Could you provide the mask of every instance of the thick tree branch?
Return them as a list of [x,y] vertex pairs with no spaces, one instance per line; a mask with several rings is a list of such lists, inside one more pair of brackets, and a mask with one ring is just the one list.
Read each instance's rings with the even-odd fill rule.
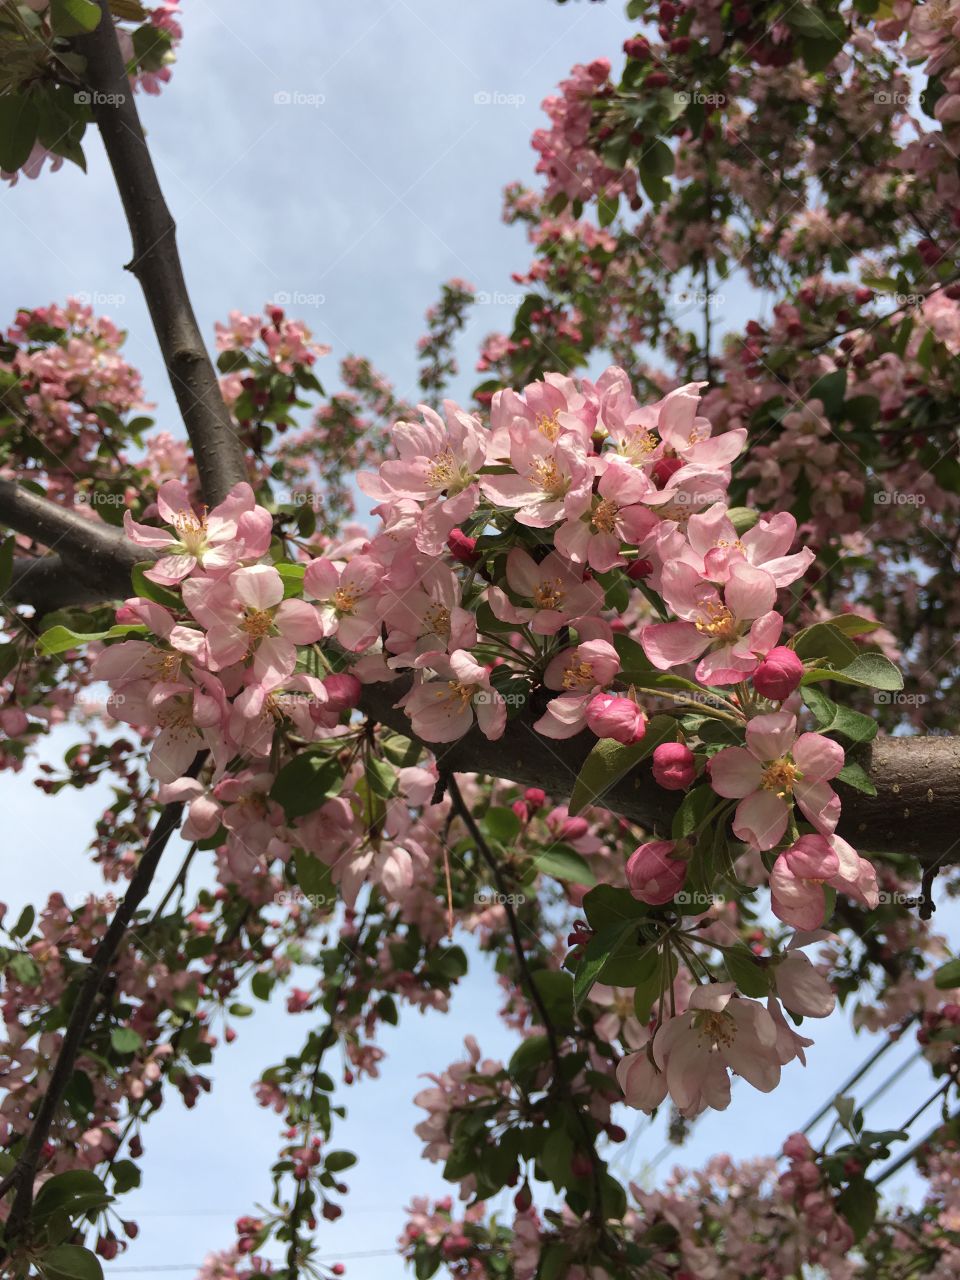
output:
[[151,557],[150,553],[130,542],[121,531],[40,496],[8,480],[0,480],[0,524],[32,539],[45,547],[57,549],[54,555],[34,558],[17,557],[10,592],[14,602],[30,604],[41,614],[66,605],[94,603],[99,600],[123,598],[131,593],[130,572],[135,564]]
[[[170,838],[180,823],[183,805],[176,802],[163,808],[127,889],[84,974],[45,1093],[40,1102],[23,1149],[13,1169],[0,1183],[0,1197],[14,1189],[15,1197],[5,1227],[6,1248],[21,1234],[31,1211],[37,1166],[50,1129],[71,1079],[93,1016],[96,1000],[134,915],[150,888],[161,857]],[[187,775],[196,776],[206,756],[205,752],[198,754]]]
[[[924,867],[960,863],[960,737],[880,737],[854,754],[878,790],[872,797],[841,784],[837,785],[843,801],[843,815],[837,832],[862,852],[913,854]],[[504,739],[490,743],[476,728],[454,744],[423,744],[435,752],[442,771],[486,773],[525,785],[539,786],[555,797],[568,796],[595,739],[586,733],[559,743],[536,734],[525,714],[509,721]],[[596,803],[662,836],[669,835],[670,822],[682,796],[662,789],[654,781],[648,765],[643,764],[596,799]],[[365,685],[361,709],[370,717],[410,737],[410,720],[394,706],[408,685],[404,682]]]
[[188,295],[176,243],[174,220],[165,202],[146,143],[107,1],[99,0],[102,18],[95,32],[75,39],[75,48],[86,60],[85,80],[90,92],[93,111],[123,203],[133,242],[133,257],[128,266],[141,284],[177,401],[193,448],[205,500],[212,505],[220,501],[234,484],[246,478],[245,454],[226,407]]

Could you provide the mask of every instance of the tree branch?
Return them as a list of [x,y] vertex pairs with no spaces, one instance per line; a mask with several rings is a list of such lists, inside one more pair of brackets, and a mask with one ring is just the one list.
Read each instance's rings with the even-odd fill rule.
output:
[[141,284],[170,379],[195,456],[204,498],[211,505],[220,501],[234,484],[247,478],[244,449],[234,429],[188,295],[176,243],[175,224],[161,190],[144,135],[107,0],[99,0],[102,18],[95,32],[75,38],[75,48],[86,60],[85,80],[91,94],[92,108],[119,191],[133,240],[133,257],[128,266]]
[[39,614],[70,604],[93,603],[99,600],[125,598],[131,591],[130,574],[134,564],[153,557],[151,553],[132,544],[120,530],[90,518],[21,487],[11,480],[0,480],[0,524],[33,539],[43,546],[56,549],[54,556],[16,557],[10,593],[15,602],[32,604]]
[[[915,737],[881,737],[852,753],[878,790],[873,797],[838,783],[844,808],[837,832],[861,852],[913,854],[924,867],[960,863],[960,737],[921,736]],[[420,744],[435,753],[442,771],[486,773],[524,785],[539,786],[556,798],[568,796],[595,739],[587,732],[558,743],[534,732],[530,718],[524,713],[508,722],[505,738],[491,743],[475,728],[452,744]],[[669,835],[670,823],[683,794],[664,790],[654,781],[649,765],[643,763],[593,801],[663,837]],[[407,716],[394,706],[409,685],[405,682],[364,685],[360,709],[371,718],[415,740]]]
[[[175,802],[163,808],[127,889],[84,974],[45,1093],[40,1102],[24,1147],[13,1169],[0,1183],[0,1198],[14,1188],[15,1196],[5,1227],[5,1239],[7,1247],[21,1233],[32,1208],[34,1182],[40,1155],[70,1080],[93,1016],[96,999],[134,915],[150,888],[163,851],[181,820],[183,805]],[[207,755],[202,751],[188,770],[187,776],[195,777]]]

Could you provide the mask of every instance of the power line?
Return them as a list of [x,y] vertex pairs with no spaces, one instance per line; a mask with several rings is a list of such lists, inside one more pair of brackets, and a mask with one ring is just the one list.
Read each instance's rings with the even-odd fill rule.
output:
[[822,1106],[803,1128],[802,1133],[807,1134],[833,1107],[837,1098],[845,1095],[895,1043],[899,1043],[902,1033],[916,1020],[917,1014],[911,1014],[899,1027],[896,1035],[888,1035],[887,1039],[876,1049],[836,1092],[832,1094]]
[[[191,1264],[147,1264],[110,1266],[106,1274],[130,1273],[198,1271],[203,1263],[193,1263]],[[399,1256],[397,1248],[389,1248],[348,1253],[342,1253],[317,1256],[314,1260],[318,1262],[333,1262],[392,1256]],[[267,1260],[278,1265],[283,1265],[284,1259]]]

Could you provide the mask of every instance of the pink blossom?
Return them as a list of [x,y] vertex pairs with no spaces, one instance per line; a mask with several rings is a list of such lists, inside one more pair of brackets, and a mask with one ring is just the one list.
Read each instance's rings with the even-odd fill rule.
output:
[[235,485],[223,502],[208,513],[194,511],[185,487],[175,479],[162,484],[158,492],[157,505],[161,519],[173,526],[174,533],[135,522],[127,511],[124,516],[124,529],[129,538],[140,545],[167,552],[145,573],[150,580],[167,585],[175,585],[200,566],[209,574],[227,570],[244,558],[257,559],[269,549],[273,520],[265,509],[256,506],[252,489],[245,481]]
[[547,528],[560,520],[579,517],[590,504],[595,470],[584,449],[569,436],[563,436],[555,444],[539,434],[530,436],[513,432],[511,459],[515,474],[498,474],[481,477],[481,488],[484,495],[496,505],[514,510],[514,517],[518,523],[535,528]]
[[213,671],[230,666],[253,654],[253,675],[273,687],[292,673],[296,664],[296,646],[315,643],[325,634],[319,610],[304,600],[284,599],[283,581],[278,571],[271,565],[255,565],[238,569],[222,579],[192,578],[183,584],[184,602],[207,632],[207,661]]
[[772,849],[783,837],[795,798],[806,818],[824,835],[835,831],[840,811],[840,799],[828,784],[843,769],[844,753],[841,745],[818,733],[796,734],[796,716],[783,711],[753,718],[746,728],[746,747],[726,747],[712,757],[707,766],[712,787],[718,795],[741,800],[734,815],[733,830],[740,839],[761,850]]
[[474,723],[474,714],[481,730],[488,739],[498,739],[503,735],[506,724],[506,706],[501,694],[491,686],[488,669],[477,664],[467,652],[458,649],[447,657],[435,656],[430,663],[439,678],[416,684],[399,702],[411,720],[413,731],[427,742],[453,742],[467,733]]
[[333,560],[321,558],[312,561],[307,565],[304,577],[304,597],[319,600],[319,611],[325,636],[335,635],[344,648],[354,652],[369,648],[380,634],[382,615],[380,603],[383,570],[375,560],[366,556],[357,556],[349,561],[341,570]]
[[686,1012],[663,1023],[654,1038],[653,1055],[656,1064],[666,1075],[668,1090],[681,1114],[691,1118],[707,1107],[722,1111],[729,1104],[730,1094],[729,1068],[762,1092],[770,1092],[780,1081],[780,1064],[776,1051],[777,1033],[773,1020],[767,1010],[757,1001],[734,997],[735,983],[725,982],[698,986],[692,993]]
[[544,683],[547,688],[565,691],[562,695],[551,700],[546,711],[534,725],[536,731],[551,738],[564,739],[573,736],[584,728],[586,721],[586,709],[593,696],[612,681],[620,666],[619,659],[613,645],[603,639],[591,640],[559,654],[548,664],[544,676]]
[[599,613],[603,606],[604,598],[602,587],[591,577],[584,578],[583,571],[555,551],[550,551],[539,564],[523,547],[513,547],[507,556],[506,567],[507,584],[513,595],[531,604],[514,605],[503,591],[496,587],[489,588],[488,595],[491,607],[498,618],[521,625],[527,623],[536,635],[554,635],[560,628],[588,615]]
[[853,897],[870,910],[877,905],[878,897],[876,874],[872,864],[860,857],[846,841],[833,834],[804,835],[778,857],[770,874],[771,906],[777,917],[796,928],[808,930],[818,928],[823,924],[826,907],[824,886],[832,887]]
[[584,513],[576,518],[566,520],[555,533],[556,548],[576,564],[588,563],[596,572],[604,572],[626,562],[620,551],[624,542],[631,546],[637,546],[657,525],[659,518],[641,503],[654,492],[654,487],[645,474],[613,456],[606,462],[598,486],[598,494]]
[[777,589],[772,576],[739,560],[733,563],[722,594],[692,566],[684,563],[668,563],[663,573],[662,593],[670,608],[683,621],[645,625],[640,639],[648,658],[660,671],[700,658],[695,677],[702,683],[719,685],[736,683],[755,671],[762,655],[777,643],[784,620],[773,608]]

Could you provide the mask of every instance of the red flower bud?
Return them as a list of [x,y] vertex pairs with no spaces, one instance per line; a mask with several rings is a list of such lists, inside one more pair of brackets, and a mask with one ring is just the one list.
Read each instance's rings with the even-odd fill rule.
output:
[[459,527],[455,527],[447,537],[447,546],[454,559],[468,567],[472,567],[478,563],[480,558],[476,551],[476,539],[465,534]]
[[673,790],[685,789],[693,782],[695,775],[695,757],[688,747],[681,743],[662,743],[653,752],[652,770],[655,781],[664,789]]
[[762,696],[775,701],[783,701],[797,688],[803,675],[803,663],[794,651],[784,646],[777,646],[769,651],[753,675],[752,681],[755,689]]

